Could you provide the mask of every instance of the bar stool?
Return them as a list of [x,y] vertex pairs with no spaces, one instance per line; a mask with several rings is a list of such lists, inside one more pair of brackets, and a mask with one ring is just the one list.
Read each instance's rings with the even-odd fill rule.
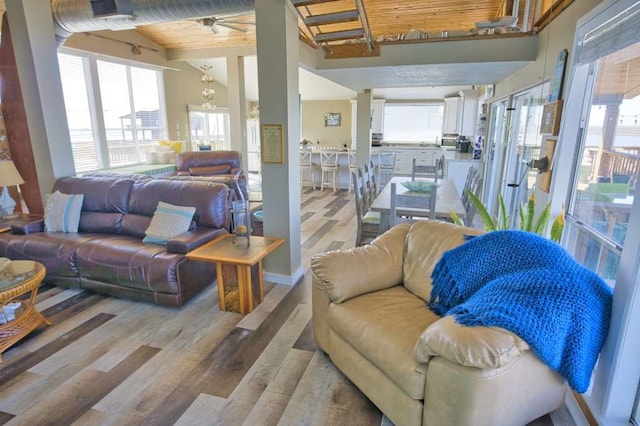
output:
[[304,181],[304,176],[305,172],[309,172],[309,180],[313,189],[316,190],[315,183],[315,167],[312,160],[312,149],[305,148],[300,150],[300,183],[302,188]]
[[335,149],[328,148],[324,148],[320,150],[321,178],[321,190],[324,190],[324,186],[326,182],[326,178],[330,173],[331,177],[331,182],[335,193],[336,189],[336,185],[338,170],[338,151]]

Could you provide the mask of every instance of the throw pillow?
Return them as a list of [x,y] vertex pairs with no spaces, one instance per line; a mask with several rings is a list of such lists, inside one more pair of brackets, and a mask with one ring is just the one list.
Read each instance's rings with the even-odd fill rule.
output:
[[194,176],[202,176],[222,174],[229,174],[231,169],[231,165],[218,165],[214,166],[193,167],[188,170]]
[[49,196],[46,204],[44,221],[46,232],[54,232],[77,233],[80,220],[81,211],[85,194],[66,194],[59,191],[56,191]]
[[159,140],[158,143],[160,147],[167,147],[177,154],[182,152],[183,148],[183,142],[181,141],[163,140]]
[[189,230],[191,222],[196,210],[195,207],[187,207],[174,205],[160,201],[158,204],[150,223],[145,232],[146,236],[143,238],[143,242],[164,245],[172,238]]

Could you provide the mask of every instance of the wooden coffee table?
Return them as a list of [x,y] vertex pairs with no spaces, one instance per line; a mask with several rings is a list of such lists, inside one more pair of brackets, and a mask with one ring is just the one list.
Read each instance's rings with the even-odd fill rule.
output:
[[221,310],[246,314],[250,312],[263,301],[264,295],[262,264],[262,259],[282,244],[285,239],[251,236],[249,245],[244,242],[234,243],[232,234],[226,234],[190,252],[185,256],[189,259],[216,263],[218,286],[219,306]]
[[[0,308],[11,302],[20,302],[22,306],[16,311],[16,318],[8,323],[0,325],[0,363],[2,353],[9,347],[27,335],[42,323],[49,325],[52,323],[34,308],[38,288],[46,273],[46,268],[40,263],[26,260],[10,262],[0,273]],[[31,292],[28,299],[19,297]]]

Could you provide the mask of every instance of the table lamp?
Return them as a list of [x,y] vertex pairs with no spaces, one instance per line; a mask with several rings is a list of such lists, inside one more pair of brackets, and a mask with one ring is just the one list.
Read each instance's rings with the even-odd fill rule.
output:
[[7,187],[11,186],[15,186],[25,183],[14,164],[12,160],[0,161],[0,187],[4,187],[0,196],[0,217],[7,219],[14,218],[18,216],[14,211],[16,204],[15,200],[10,195]]

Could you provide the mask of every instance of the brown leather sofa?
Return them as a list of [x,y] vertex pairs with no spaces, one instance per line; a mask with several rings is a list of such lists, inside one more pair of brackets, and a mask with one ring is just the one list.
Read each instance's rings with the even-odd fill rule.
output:
[[450,316],[440,317],[425,307],[431,292],[431,272],[443,253],[463,243],[465,234],[479,235],[482,231],[437,221],[421,221],[415,224],[402,224],[391,229],[367,246],[316,255],[311,262],[313,273],[312,301],[314,330],[316,342],[342,372],[396,425],[523,425],[557,408],[563,403],[567,387],[564,379],[541,361],[518,336],[501,328],[487,327],[465,327],[457,324]]
[[[176,179],[202,180],[226,184],[231,188],[235,188],[234,177],[238,171],[242,171],[241,166],[241,154],[236,151],[203,151],[201,152],[187,152],[179,153],[176,158],[176,174],[169,178]],[[248,199],[247,179],[244,173],[239,177],[238,184],[245,199]],[[240,194],[235,195],[240,199]]]
[[[228,231],[230,222],[229,204],[230,190],[226,185],[210,182],[179,181],[152,179],[142,176],[124,178],[112,175],[85,177],[65,177],[57,180],[53,188],[67,194],[84,194],[84,198],[78,233],[43,233],[43,223],[36,229],[15,229],[26,234],[0,233],[0,255],[15,259],[33,259],[45,265],[47,272],[44,282],[66,287],[84,288],[109,295],[171,306],[182,305],[216,279],[215,263],[188,261],[184,254]],[[191,230],[170,240],[166,246],[141,242],[159,201],[196,208]]]

